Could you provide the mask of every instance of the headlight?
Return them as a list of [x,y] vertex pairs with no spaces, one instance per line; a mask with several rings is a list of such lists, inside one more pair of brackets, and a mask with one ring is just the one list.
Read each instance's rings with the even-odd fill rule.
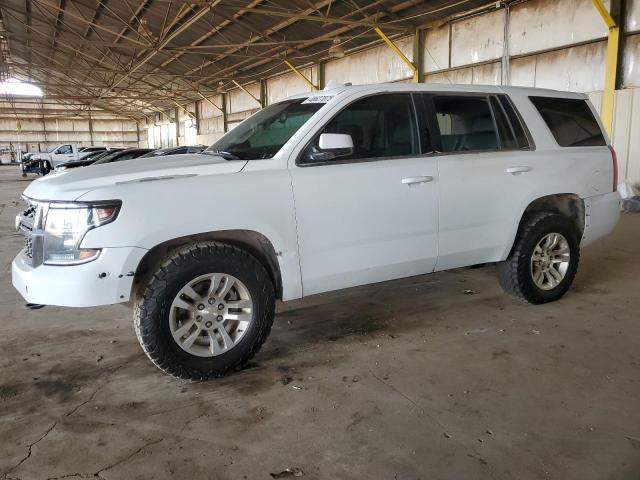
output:
[[80,245],[86,233],[92,229],[114,221],[119,211],[120,202],[102,202],[98,203],[51,203],[47,212],[44,234],[44,263],[51,265],[65,265],[85,263],[97,258],[100,253],[100,249],[81,249]]

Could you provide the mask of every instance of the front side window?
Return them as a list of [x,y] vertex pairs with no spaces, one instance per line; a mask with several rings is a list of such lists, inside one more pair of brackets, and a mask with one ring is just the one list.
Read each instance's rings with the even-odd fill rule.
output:
[[304,103],[304,99],[295,99],[277,103],[263,109],[240,124],[202,153],[220,155],[228,159],[239,159],[244,160],[272,158],[284,145],[324,104],[318,103]]
[[433,100],[438,127],[441,139],[441,152],[480,151],[495,150],[499,149],[498,137],[488,100],[483,96],[445,95],[434,95]]
[[410,156],[419,154],[419,146],[415,115],[412,100],[410,94],[400,93],[375,95],[358,100],[348,106],[332,119],[310,144],[302,155],[302,162],[309,163],[316,161],[327,161],[327,157],[322,155],[322,150],[320,146],[320,135],[325,134],[335,134],[350,135],[354,148],[348,149],[331,159],[340,161]]
[[606,142],[599,125],[589,106],[585,100],[547,97],[533,97],[529,98],[541,115],[559,145],[563,147],[598,146],[605,146]]

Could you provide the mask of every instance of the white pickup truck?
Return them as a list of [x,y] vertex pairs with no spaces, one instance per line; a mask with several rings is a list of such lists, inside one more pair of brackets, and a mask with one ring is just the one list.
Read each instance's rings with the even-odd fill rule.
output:
[[71,170],[33,181],[23,193],[27,206],[15,223],[25,236],[25,245],[12,264],[13,286],[31,303],[81,307],[127,302],[133,304],[135,331],[146,354],[161,370],[182,378],[201,379],[223,375],[242,366],[258,351],[271,329],[276,298],[284,301],[329,291],[476,264],[496,263],[500,283],[513,297],[535,305],[556,300],[567,292],[577,271],[581,247],[611,232],[619,218],[616,157],[591,104],[584,95],[526,88],[412,84],[335,87],[325,91],[299,95],[264,108],[231,131],[202,154],[159,157]]
[[81,159],[90,154],[102,150],[106,150],[106,147],[79,147],[78,145],[71,143],[64,143],[51,148],[47,152],[31,154],[29,160],[33,162],[43,162],[46,166],[47,170],[52,170],[60,164]]
[[78,159],[80,147],[75,144],[69,143],[64,143],[51,148],[46,152],[38,153],[31,156],[30,160],[48,162],[49,170],[53,169],[59,164]]

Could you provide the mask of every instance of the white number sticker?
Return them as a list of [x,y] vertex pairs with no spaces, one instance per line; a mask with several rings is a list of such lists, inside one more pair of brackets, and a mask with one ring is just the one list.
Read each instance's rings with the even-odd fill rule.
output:
[[335,96],[331,95],[312,95],[302,102],[303,104],[316,103],[328,103]]

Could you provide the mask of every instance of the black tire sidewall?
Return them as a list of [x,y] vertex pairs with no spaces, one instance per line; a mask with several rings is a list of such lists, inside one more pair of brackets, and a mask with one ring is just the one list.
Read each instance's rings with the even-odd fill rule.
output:
[[[162,286],[154,289],[154,302],[148,302],[151,307],[141,319],[142,341],[149,340],[157,355],[170,364],[169,369],[180,376],[197,377],[193,372],[199,372],[203,378],[221,375],[245,362],[260,346],[255,343],[261,343],[265,327],[269,330],[274,308],[274,294],[270,279],[259,262],[249,255],[236,249],[223,247],[228,255],[210,255],[206,249],[194,249],[187,255],[181,255],[162,267],[165,276]],[[247,288],[252,298],[252,321],[239,343],[225,353],[211,357],[201,357],[188,353],[177,344],[171,333],[169,319],[171,305],[180,290],[188,283],[198,277],[209,273],[223,273],[232,275],[241,281]],[[180,372],[188,371],[187,376]]]
[[[563,296],[570,287],[576,274],[579,261],[580,236],[578,230],[571,221],[559,215],[550,215],[538,221],[522,240],[521,254],[518,260],[518,275],[522,290],[527,293],[527,297],[535,303],[544,303],[556,300]],[[545,235],[550,233],[560,233],[566,238],[570,249],[570,259],[566,274],[562,280],[555,288],[548,290],[541,289],[535,284],[531,270],[531,257],[535,248]]]

